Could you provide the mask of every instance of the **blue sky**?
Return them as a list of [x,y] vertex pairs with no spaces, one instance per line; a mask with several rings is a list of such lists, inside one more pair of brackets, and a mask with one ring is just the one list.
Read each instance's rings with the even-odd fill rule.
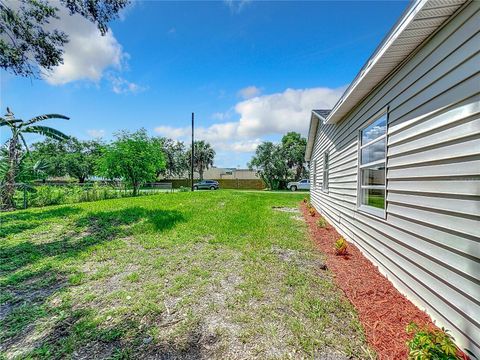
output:
[[[61,113],[71,117],[69,121],[49,122],[68,134],[84,139],[101,136],[108,141],[116,131],[123,129],[135,130],[144,126],[152,135],[160,135],[187,140],[191,112],[195,111],[199,136],[212,143],[217,152],[215,165],[228,167],[245,166],[257,145],[264,140],[278,140],[289,130],[301,131],[306,136],[310,109],[331,107],[408,5],[406,1],[366,2],[324,1],[292,2],[256,1],[176,2],[143,1],[133,3],[112,26],[107,36],[101,37],[94,26],[80,17],[62,16],[62,21],[52,24],[68,33],[71,40],[66,49],[64,64],[40,80],[24,79],[0,72],[0,111],[10,106],[18,117],[25,118],[44,113]],[[29,141],[40,140],[33,135]]]

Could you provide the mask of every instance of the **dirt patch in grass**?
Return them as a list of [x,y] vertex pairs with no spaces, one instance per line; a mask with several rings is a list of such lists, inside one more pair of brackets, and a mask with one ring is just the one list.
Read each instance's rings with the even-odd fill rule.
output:
[[301,207],[309,228],[310,234],[318,248],[325,254],[328,267],[333,273],[337,284],[344,292],[347,297],[358,311],[360,320],[364,327],[368,342],[374,348],[381,359],[404,359],[408,356],[406,342],[409,337],[405,330],[407,324],[413,321],[419,324],[426,324],[434,326],[429,316],[414,305],[396,289],[362,253],[354,244],[348,243],[348,256],[335,256],[333,243],[341,236],[332,226],[320,227],[315,223],[318,216],[314,217],[310,216],[306,207],[303,203]]
[[300,210],[297,208],[287,207],[273,206],[272,209],[276,211],[291,213],[293,213],[300,214]]

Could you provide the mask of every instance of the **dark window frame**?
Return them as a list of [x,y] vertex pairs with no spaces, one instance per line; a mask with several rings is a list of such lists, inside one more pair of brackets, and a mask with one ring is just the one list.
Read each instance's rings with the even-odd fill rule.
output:
[[[387,106],[374,115],[368,123],[359,130],[358,135],[358,146],[357,183],[357,210],[384,219],[386,218],[387,198],[387,167],[388,135],[389,112]],[[363,184],[363,175],[362,170],[369,169],[373,169],[379,166],[383,166],[384,170],[384,185],[367,185]],[[362,150],[369,148],[381,141],[384,141],[384,157],[378,160],[362,163]],[[363,133],[369,126],[385,117],[385,132],[381,135],[363,144]],[[370,190],[368,189],[379,190],[383,190],[383,208],[381,208],[366,204],[364,200],[364,190]]]

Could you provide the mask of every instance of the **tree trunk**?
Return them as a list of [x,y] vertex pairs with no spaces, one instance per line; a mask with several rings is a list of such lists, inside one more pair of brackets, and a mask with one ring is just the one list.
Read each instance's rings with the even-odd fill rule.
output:
[[199,179],[202,180],[203,180],[204,169],[200,167],[199,170]]
[[79,177],[79,183],[82,184],[85,182],[85,177]]
[[18,163],[18,151],[17,147],[18,141],[18,136],[14,133],[9,144],[9,152],[8,156],[9,164],[9,168],[6,175],[5,181],[5,185],[1,195],[2,204],[1,205],[3,210],[10,210],[14,209],[15,182],[16,174],[16,170]]
[[138,195],[138,191],[139,185],[138,183],[133,183],[133,196],[137,196]]

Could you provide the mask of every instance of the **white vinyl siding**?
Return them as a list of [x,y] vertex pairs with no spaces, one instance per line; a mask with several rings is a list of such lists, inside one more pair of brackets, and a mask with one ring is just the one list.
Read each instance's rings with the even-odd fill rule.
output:
[[[480,86],[480,1],[470,3],[422,46],[411,58],[380,84],[341,121],[334,125],[319,125],[311,159],[321,162],[324,153],[329,152],[329,193],[317,188],[311,190],[311,202],[346,239],[355,243],[362,251],[396,287],[421,309],[425,309],[439,325],[449,329],[458,343],[480,356]],[[359,156],[359,132],[370,124],[373,118],[388,106],[388,116],[386,166],[386,201],[384,219],[358,210]]]

